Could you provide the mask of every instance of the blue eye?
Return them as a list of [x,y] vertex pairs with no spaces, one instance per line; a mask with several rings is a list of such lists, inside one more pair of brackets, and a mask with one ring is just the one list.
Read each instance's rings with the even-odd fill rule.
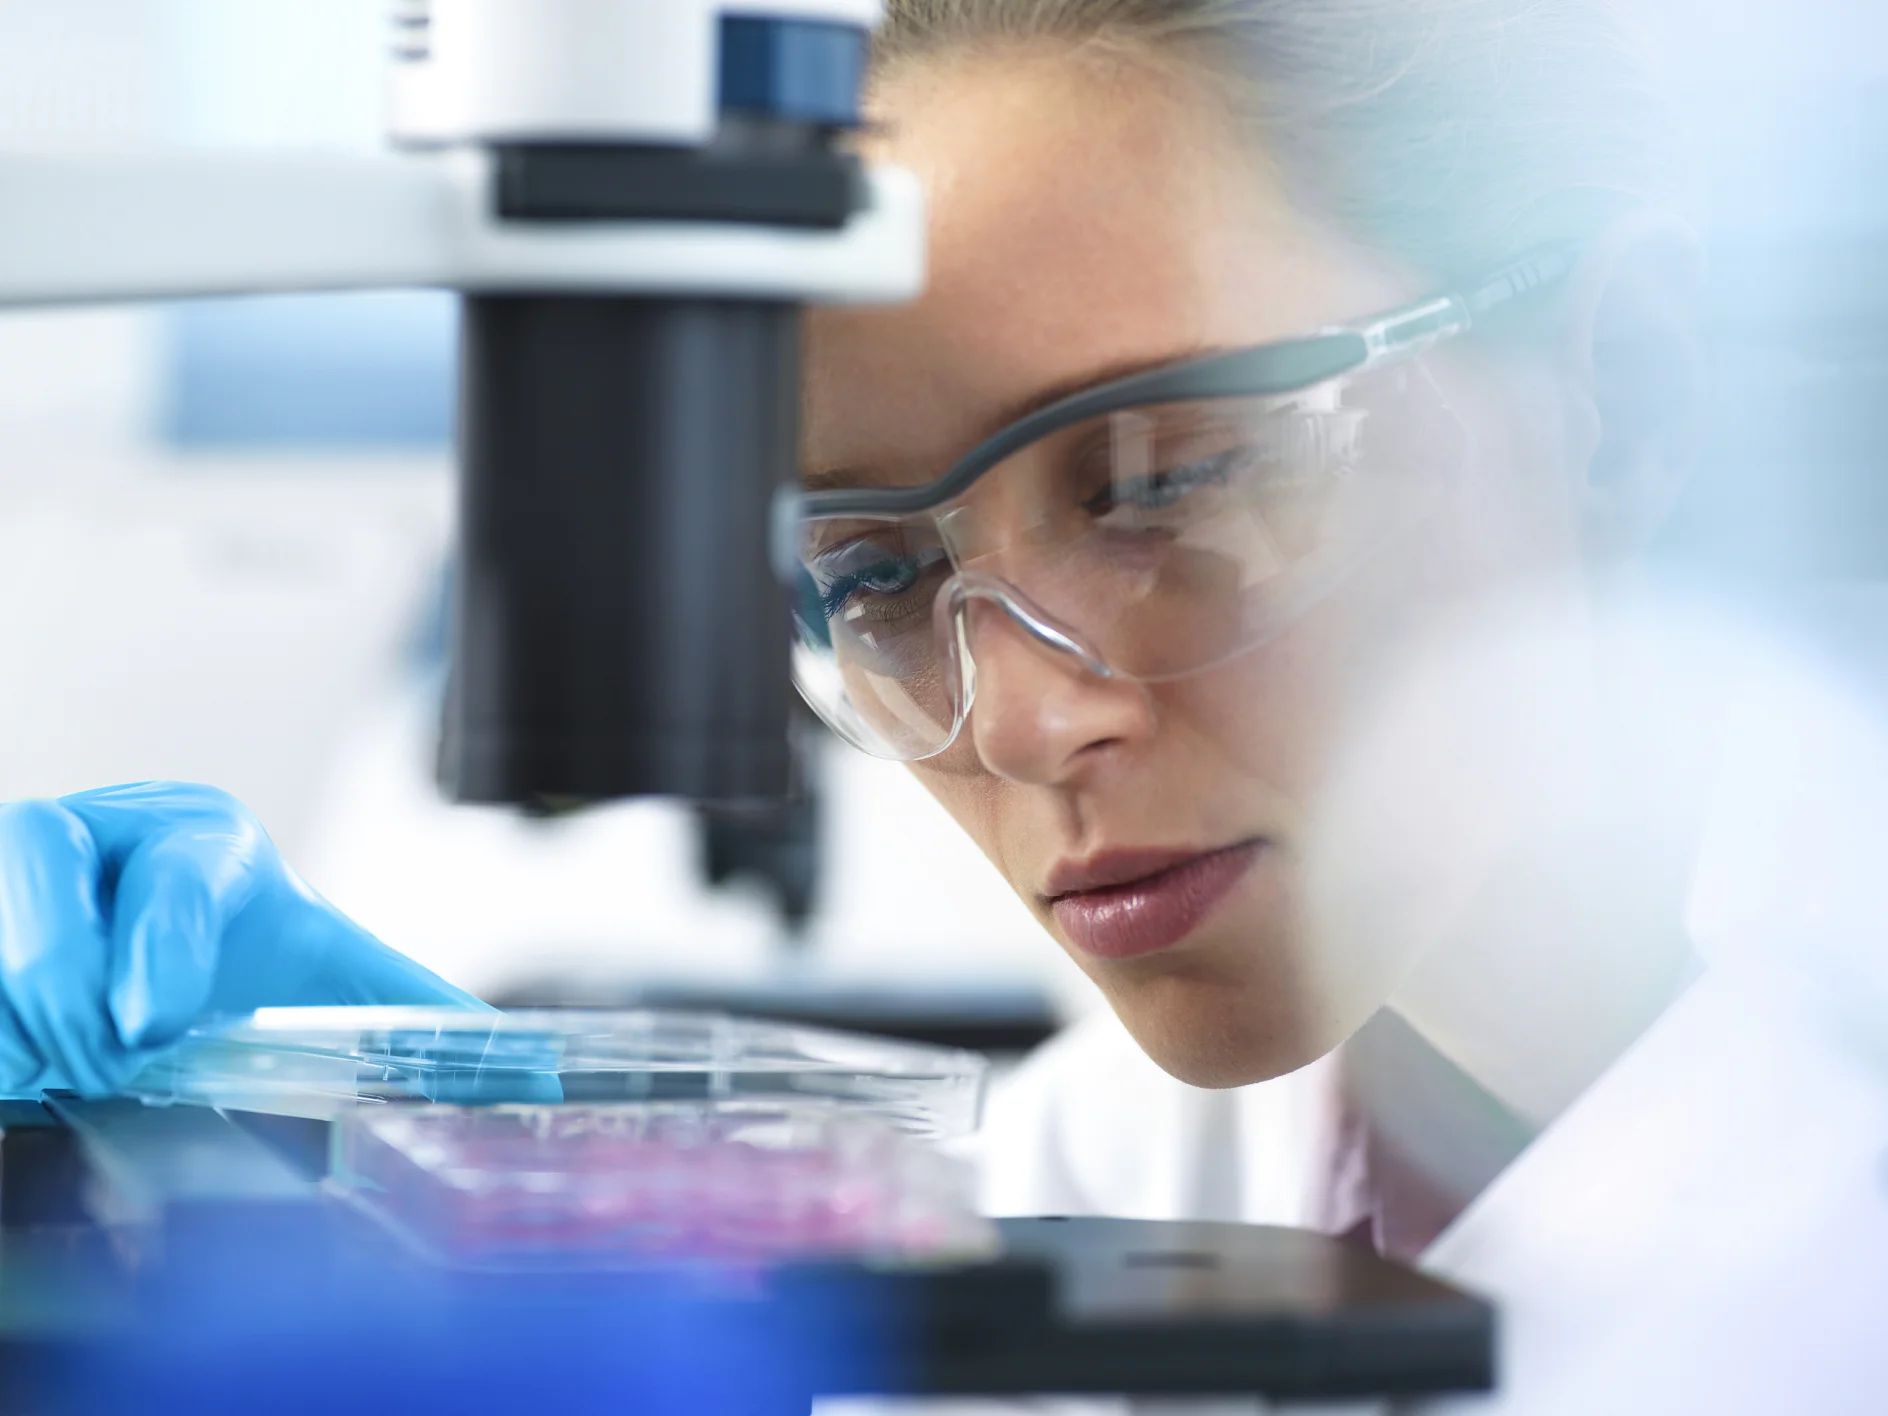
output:
[[828,620],[835,618],[855,599],[865,596],[893,598],[909,593],[917,584],[927,569],[941,559],[941,552],[922,557],[908,556],[884,559],[855,571],[839,574],[827,583],[822,592],[823,607]]
[[809,608],[816,605],[819,618],[827,624],[858,615],[881,622],[908,619],[918,611],[913,591],[948,559],[940,545],[913,545],[911,536],[862,538],[842,544],[807,562],[801,602]]
[[1235,448],[1204,459],[1111,485],[1084,503],[1084,510],[1099,517],[1121,508],[1145,512],[1165,510],[1176,505],[1201,488],[1226,485],[1249,456],[1245,449]]

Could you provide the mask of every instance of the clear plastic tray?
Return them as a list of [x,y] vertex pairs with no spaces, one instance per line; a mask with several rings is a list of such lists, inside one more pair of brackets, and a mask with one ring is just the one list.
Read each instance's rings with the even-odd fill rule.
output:
[[973,1257],[994,1248],[995,1229],[976,1213],[968,1167],[878,1119],[828,1103],[751,1101],[538,1106],[389,1106],[353,1109],[336,1125],[331,1185],[432,1260],[478,1268],[602,1268],[697,1260],[764,1262],[843,1255],[938,1259]]
[[438,1008],[336,1008],[263,1009],[246,1018],[199,1029],[132,1080],[129,1093],[151,1104],[184,1103],[332,1119],[362,1102],[423,1101],[480,1105],[803,1098],[838,1103],[879,1116],[901,1130],[937,1139],[969,1133],[978,1120],[986,1062],[980,1055],[832,1031],[705,1014],[648,1010],[621,1012],[547,1010],[489,1014]]

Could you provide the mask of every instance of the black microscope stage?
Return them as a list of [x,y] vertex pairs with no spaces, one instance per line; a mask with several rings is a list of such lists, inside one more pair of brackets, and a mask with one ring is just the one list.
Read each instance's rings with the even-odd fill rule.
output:
[[[617,1305],[651,1302],[648,1276],[594,1275],[570,1282],[539,1276],[454,1275],[417,1262],[320,1188],[325,1123],[176,1107],[63,1099],[46,1106],[0,1103],[0,1413],[103,1409],[69,1378],[110,1368],[124,1353],[165,1354],[147,1374],[122,1361],[118,1388],[155,1392],[186,1367],[198,1410],[220,1360],[240,1347],[245,1382],[275,1361],[317,1410],[311,1384],[342,1370],[319,1349],[358,1354],[363,1333],[415,1354],[440,1331],[438,1319],[414,1327],[408,1347],[396,1340],[415,1313],[455,1313],[454,1372],[496,1314],[508,1339],[528,1329],[540,1306],[549,1330],[577,1337]],[[846,1263],[775,1268],[709,1301],[693,1290],[694,1311],[769,1315],[764,1330],[839,1357],[798,1371],[792,1407],[816,1394],[1039,1395],[1254,1395],[1276,1400],[1328,1400],[1481,1391],[1492,1386],[1494,1316],[1488,1304],[1357,1247],[1306,1231],[1228,1224],[1040,1217],[1001,1221],[1002,1255],[974,1264]],[[619,1350],[622,1331],[650,1332],[646,1317],[609,1329]],[[350,1312],[355,1326],[326,1327],[334,1312]]]

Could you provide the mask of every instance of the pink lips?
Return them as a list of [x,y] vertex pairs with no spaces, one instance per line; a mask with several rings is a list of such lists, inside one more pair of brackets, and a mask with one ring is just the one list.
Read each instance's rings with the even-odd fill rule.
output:
[[1263,841],[1248,841],[1223,849],[1201,853],[1118,852],[1056,870],[1051,879],[1049,897],[1054,915],[1071,942],[1090,954],[1107,959],[1126,959],[1156,952],[1175,945],[1199,926],[1240,882],[1265,846]]

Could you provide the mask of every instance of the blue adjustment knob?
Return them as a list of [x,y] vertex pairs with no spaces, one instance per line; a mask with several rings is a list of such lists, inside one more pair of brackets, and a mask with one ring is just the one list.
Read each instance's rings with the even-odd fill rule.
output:
[[727,16],[721,22],[720,104],[722,110],[839,127],[855,127],[859,124],[860,98],[867,60],[868,32],[857,26],[837,22]]

